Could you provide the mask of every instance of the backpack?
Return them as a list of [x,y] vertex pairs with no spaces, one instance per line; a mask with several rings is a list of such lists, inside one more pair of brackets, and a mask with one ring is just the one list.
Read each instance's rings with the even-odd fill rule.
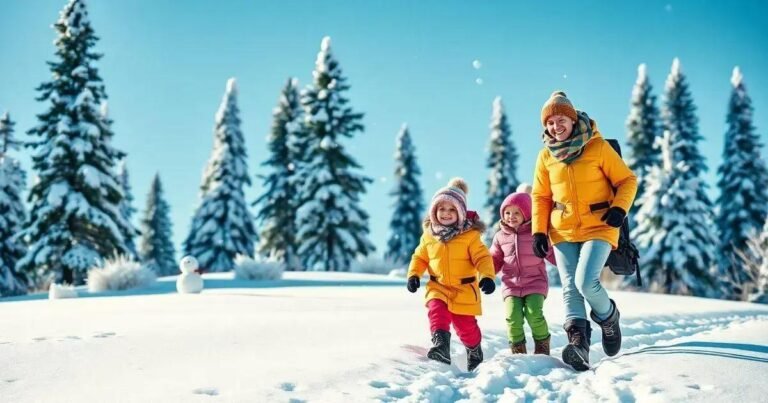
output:
[[[620,228],[620,233],[617,248],[611,251],[606,262],[606,266],[616,275],[631,275],[635,273],[638,287],[642,286],[642,282],[639,269],[639,251],[630,239],[629,220],[625,218]],[[621,158],[621,152],[619,142],[614,139],[605,139],[617,153]],[[618,189],[613,188],[614,194]]]

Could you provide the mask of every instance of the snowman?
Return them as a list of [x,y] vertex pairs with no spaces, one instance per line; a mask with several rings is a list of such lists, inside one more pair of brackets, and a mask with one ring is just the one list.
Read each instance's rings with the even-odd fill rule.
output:
[[180,262],[180,268],[182,273],[178,278],[176,283],[177,291],[180,293],[200,293],[203,288],[203,279],[196,271],[198,268],[198,261],[192,256],[185,256]]

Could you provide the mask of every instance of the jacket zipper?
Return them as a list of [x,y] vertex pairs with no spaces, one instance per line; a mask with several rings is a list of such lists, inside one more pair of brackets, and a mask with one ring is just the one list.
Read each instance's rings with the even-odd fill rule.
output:
[[581,226],[580,213],[578,207],[579,202],[575,187],[575,179],[572,166],[568,164],[567,168],[569,173],[571,191],[573,195],[574,204],[574,213],[576,217],[577,221],[577,228]]

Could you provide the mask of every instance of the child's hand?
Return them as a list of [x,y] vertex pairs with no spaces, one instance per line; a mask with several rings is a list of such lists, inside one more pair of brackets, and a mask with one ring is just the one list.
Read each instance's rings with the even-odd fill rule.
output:
[[493,293],[496,287],[493,279],[486,277],[482,279],[481,279],[479,283],[480,288],[485,294],[489,294]]
[[420,280],[418,276],[412,276],[408,279],[407,284],[407,288],[409,292],[414,293],[417,291],[420,286]]

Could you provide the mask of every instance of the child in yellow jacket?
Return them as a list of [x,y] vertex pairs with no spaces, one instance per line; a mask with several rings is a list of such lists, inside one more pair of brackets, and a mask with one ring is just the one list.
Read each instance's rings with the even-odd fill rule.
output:
[[478,289],[489,295],[495,290],[495,271],[489,251],[480,238],[486,229],[476,212],[467,210],[466,197],[469,188],[463,179],[455,178],[433,196],[428,215],[423,224],[424,232],[410,262],[407,287],[410,292],[415,293],[420,285],[420,279],[426,270],[430,274],[426,289],[426,300],[433,344],[427,355],[431,359],[450,364],[450,323],[467,350],[467,366],[469,371],[474,370],[483,360],[480,331],[475,316],[481,315],[481,301]]

